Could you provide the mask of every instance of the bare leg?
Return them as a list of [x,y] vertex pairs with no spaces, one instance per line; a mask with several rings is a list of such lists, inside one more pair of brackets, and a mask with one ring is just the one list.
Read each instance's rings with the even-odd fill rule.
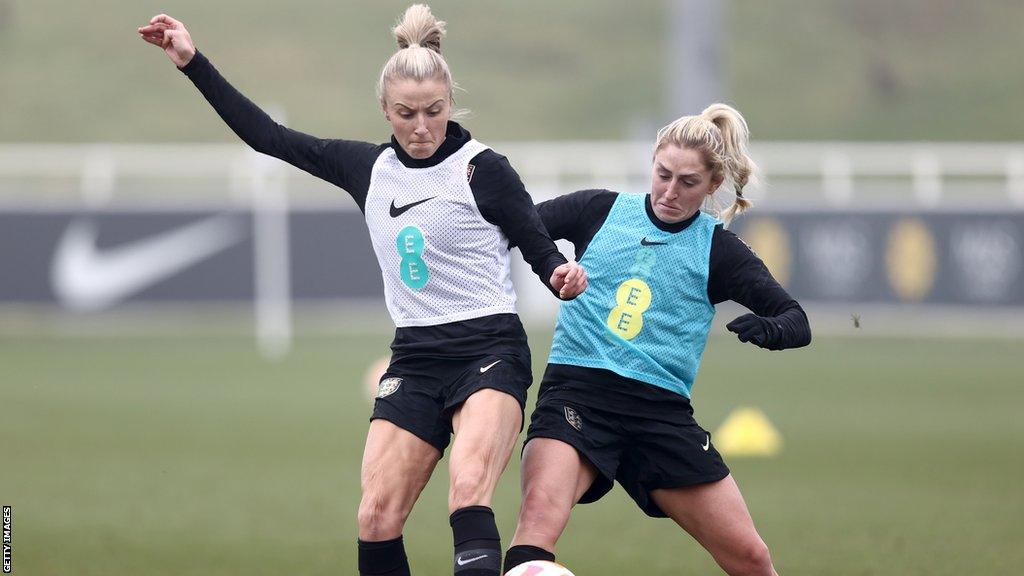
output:
[[511,395],[492,389],[483,389],[471,395],[455,413],[452,422],[455,435],[452,447],[449,466],[450,474],[449,512],[470,506],[489,506],[497,483],[508,463],[520,430],[522,415],[518,401]]
[[404,524],[415,503],[430,477],[441,455],[435,447],[411,433],[386,420],[376,419],[371,422],[365,445],[361,473],[362,496],[358,513],[358,525],[359,539],[365,541],[382,541],[396,538],[401,535]]
[[450,472],[449,506],[455,553],[453,560],[453,571],[460,576],[498,576],[501,572],[501,542],[493,511],[490,507],[493,494],[500,476],[507,466],[521,426],[522,416],[518,401],[511,395],[492,389],[482,389],[472,394],[453,415],[452,425],[455,433],[449,466]]
[[654,490],[651,495],[654,502],[681,527],[695,538],[713,557],[726,573],[732,576],[777,576],[767,547],[755,529],[752,519],[736,483],[731,475],[717,482],[682,488]]
[[522,500],[517,527],[512,544],[534,546],[554,553],[556,543],[567,525],[571,509],[591,485],[597,475],[597,470],[570,445],[558,440],[546,438],[535,438],[527,444],[524,455],[521,480]]

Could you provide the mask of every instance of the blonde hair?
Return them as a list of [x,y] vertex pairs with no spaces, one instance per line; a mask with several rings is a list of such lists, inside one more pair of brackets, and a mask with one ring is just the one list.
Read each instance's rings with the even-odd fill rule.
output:
[[448,65],[441,55],[441,40],[445,34],[445,22],[436,19],[427,5],[415,4],[406,9],[401,21],[396,24],[392,30],[399,47],[382,69],[377,88],[377,96],[384,106],[387,89],[394,81],[401,79],[412,79],[418,81],[433,79],[442,81],[448,88],[449,99],[454,104],[454,85]]
[[749,184],[757,180],[758,168],[748,154],[749,131],[746,121],[737,110],[725,104],[717,103],[707,107],[698,115],[681,117],[658,131],[654,154],[669,145],[697,151],[702,155],[713,179],[721,182],[719,188],[705,200],[702,209],[724,221],[727,225],[731,220],[752,206],[752,202],[743,196],[743,189]]

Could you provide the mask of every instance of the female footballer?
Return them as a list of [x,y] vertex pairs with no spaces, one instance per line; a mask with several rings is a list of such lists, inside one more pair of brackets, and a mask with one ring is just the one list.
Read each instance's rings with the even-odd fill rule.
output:
[[552,238],[573,241],[580,264],[589,270],[589,290],[561,307],[550,357],[528,433],[522,468],[522,503],[513,545],[506,555],[505,570],[531,560],[554,560],[555,546],[568,521],[573,504],[597,501],[618,481],[647,515],[671,518],[706,548],[729,575],[770,575],[775,573],[766,545],[759,536],[736,484],[706,431],[694,421],[690,396],[717,303],[732,299],[753,311],[730,322],[727,327],[743,341],[771,350],[806,346],[811,336],[805,312],[773,278],[761,260],[723,224],[750,205],[741,193],[756,169],[747,153],[748,129],[743,117],[730,106],[715,104],[696,116],[683,117],[658,131],[650,195],[621,194],[605,190],[584,190],[539,204],[538,211]]
[[364,214],[383,277],[386,303],[396,327],[392,360],[380,384],[365,445],[361,476],[362,497],[358,513],[358,562],[360,575],[410,575],[402,537],[403,525],[454,433],[450,464],[449,510],[455,545],[454,572],[463,576],[499,575],[501,546],[490,502],[499,476],[505,469],[522,425],[526,391],[532,380],[528,341],[515,309],[516,298],[510,277],[509,242],[514,242],[542,280],[562,299],[575,298],[588,284],[582,267],[562,257],[543,227],[528,193],[507,160],[476,140],[461,125],[452,121],[453,83],[449,67],[439,51],[446,24],[435,19],[427,5],[413,5],[393,31],[400,49],[385,63],[377,87],[381,108],[394,133],[389,142],[379,144],[337,139],[320,139],[281,126],[235,89],[195,47],[183,23],[161,14],[137,30],[143,40],[160,47],[194,84],[231,129],[253,149],[278,158],[348,191]]

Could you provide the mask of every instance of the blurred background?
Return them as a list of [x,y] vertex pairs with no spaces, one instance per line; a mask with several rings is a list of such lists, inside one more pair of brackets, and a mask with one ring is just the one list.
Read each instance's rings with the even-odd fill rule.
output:
[[[766,182],[751,192],[755,209],[732,225],[808,312],[816,338],[809,348],[774,354],[742,345],[721,327],[741,309],[721,305],[694,393],[697,421],[720,438],[745,437],[727,457],[781,574],[1006,574],[1024,564],[1023,420],[1024,280],[1024,61],[1018,55],[1024,4],[1009,0],[822,0],[478,1],[429,3],[450,30],[443,46],[474,136],[509,157],[537,201],[591,186],[641,194],[649,188],[650,152],[657,127],[720,100],[745,114]],[[408,3],[301,0],[290,2],[99,0],[87,4],[0,0],[0,504],[12,507],[11,560],[14,574],[354,574],[359,467],[375,364],[387,356],[392,326],[382,303],[380,277],[360,212],[346,193],[243,146],[161,51],[140,41],[134,30],[162,11],[184,22],[197,45],[236,87],[291,128],[321,136],[384,142],[391,136],[373,91],[380,68],[395,48],[389,29]],[[575,511],[558,556],[575,574],[707,574],[718,570],[705,552],[668,521],[646,519],[620,490]],[[451,564],[444,470],[435,474],[404,535],[416,574],[447,574]],[[514,272],[539,378],[546,358],[557,305],[520,262]],[[507,545],[518,502],[518,457],[514,456],[493,503]]]

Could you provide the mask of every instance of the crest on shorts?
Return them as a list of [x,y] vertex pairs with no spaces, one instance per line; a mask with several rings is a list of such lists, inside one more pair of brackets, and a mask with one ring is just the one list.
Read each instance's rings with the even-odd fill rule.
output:
[[566,419],[569,424],[574,428],[581,432],[583,423],[581,417],[577,411],[569,406],[565,406],[564,409]]
[[398,390],[402,382],[402,378],[393,377],[381,380],[378,387],[376,398],[383,398],[392,394]]

